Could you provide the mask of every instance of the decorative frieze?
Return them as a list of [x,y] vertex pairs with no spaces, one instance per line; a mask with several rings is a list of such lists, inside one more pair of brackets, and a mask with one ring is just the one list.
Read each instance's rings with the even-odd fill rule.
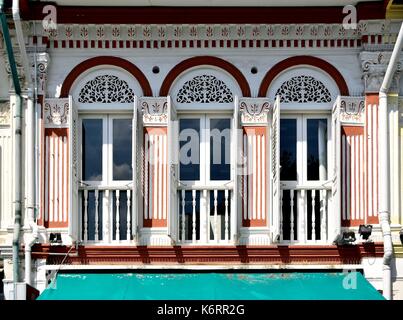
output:
[[241,122],[241,126],[264,126],[268,124],[268,120],[270,108],[270,102],[265,98],[240,98],[239,101],[239,107]]
[[364,97],[353,97],[342,96],[340,99],[340,122],[343,124],[364,125],[365,117],[365,102]]
[[143,122],[144,126],[167,126],[168,122],[168,116],[167,112],[168,108],[168,97],[140,97],[139,100],[139,104],[142,109],[143,113]]
[[11,115],[11,110],[10,105],[8,101],[4,102],[0,102],[0,126],[6,126],[10,125]]
[[35,22],[30,26],[31,30],[30,45],[36,43],[46,43],[49,47],[58,48],[174,48],[182,47],[191,48],[203,48],[226,47],[236,48],[253,47],[259,48],[268,47],[272,48],[293,47],[305,48],[310,47],[359,47],[363,44],[376,45],[394,42],[399,29],[394,21],[387,23],[383,20],[359,21],[356,29],[344,29],[343,24],[196,24],[189,24],[149,25],[137,24],[133,25],[123,24],[97,25],[91,24],[59,24],[57,29],[43,29],[41,22]]
[[69,125],[69,98],[52,99],[45,99],[44,104],[44,124],[46,128],[67,128]]

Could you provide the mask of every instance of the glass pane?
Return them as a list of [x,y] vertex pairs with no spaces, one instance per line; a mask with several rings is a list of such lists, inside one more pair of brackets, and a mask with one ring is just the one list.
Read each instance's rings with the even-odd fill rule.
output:
[[327,180],[327,119],[308,119],[307,122],[307,179],[310,180]]
[[210,119],[210,180],[230,180],[230,165],[231,161],[230,156],[230,119]]
[[297,179],[296,161],[297,153],[297,119],[280,119],[280,167],[281,165],[280,174],[280,180],[296,181]]
[[132,119],[113,119],[113,180],[132,180]]
[[83,180],[90,181],[102,181],[102,155],[103,133],[103,119],[82,119],[82,161],[83,159],[82,172]]
[[180,180],[191,181],[200,180],[200,119],[179,119],[179,127],[180,132],[179,136],[180,158]]

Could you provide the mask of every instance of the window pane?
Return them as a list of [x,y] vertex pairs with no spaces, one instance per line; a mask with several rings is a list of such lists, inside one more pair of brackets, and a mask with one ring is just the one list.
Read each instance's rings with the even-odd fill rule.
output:
[[297,119],[280,119],[280,167],[281,165],[280,174],[280,180],[297,181],[296,160],[297,154],[296,150],[297,144]]
[[307,122],[307,174],[307,180],[327,180],[327,119],[308,119]]
[[102,165],[103,123],[103,119],[82,119],[82,155],[83,159],[82,172],[83,179],[87,181],[102,181]]
[[113,119],[113,180],[132,180],[132,119]]
[[189,181],[200,180],[200,119],[180,119],[180,123],[179,127],[180,133],[179,141],[180,153],[180,180],[185,180]]
[[210,180],[230,180],[230,165],[231,161],[230,156],[230,119],[211,119],[210,122]]

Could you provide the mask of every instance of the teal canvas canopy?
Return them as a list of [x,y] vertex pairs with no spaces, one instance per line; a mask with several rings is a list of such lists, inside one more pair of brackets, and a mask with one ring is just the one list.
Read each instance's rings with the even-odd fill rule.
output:
[[290,273],[81,273],[59,274],[37,299],[42,300],[170,300],[300,300],[381,300],[385,298],[358,272],[347,273],[301,272],[294,272]]

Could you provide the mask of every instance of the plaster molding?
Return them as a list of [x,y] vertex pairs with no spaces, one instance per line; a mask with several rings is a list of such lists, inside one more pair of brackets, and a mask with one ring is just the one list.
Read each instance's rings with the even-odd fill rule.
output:
[[69,98],[63,98],[55,99],[45,99],[44,104],[44,122],[45,128],[67,128],[69,125]]
[[267,126],[269,119],[269,113],[271,104],[267,98],[240,98],[239,101],[239,108],[241,120],[241,126]]
[[168,97],[140,97],[139,100],[139,105],[141,106],[143,113],[143,122],[144,126],[168,126]]
[[[360,53],[361,65],[365,87],[365,92],[378,92],[382,84],[385,74],[392,52],[388,51],[370,52],[365,52]],[[400,73],[402,68],[403,60],[400,60],[397,64],[397,66],[390,90],[392,92],[398,92]]]
[[353,97],[341,96],[340,99],[340,122],[343,124],[364,125],[365,119],[365,97]]

